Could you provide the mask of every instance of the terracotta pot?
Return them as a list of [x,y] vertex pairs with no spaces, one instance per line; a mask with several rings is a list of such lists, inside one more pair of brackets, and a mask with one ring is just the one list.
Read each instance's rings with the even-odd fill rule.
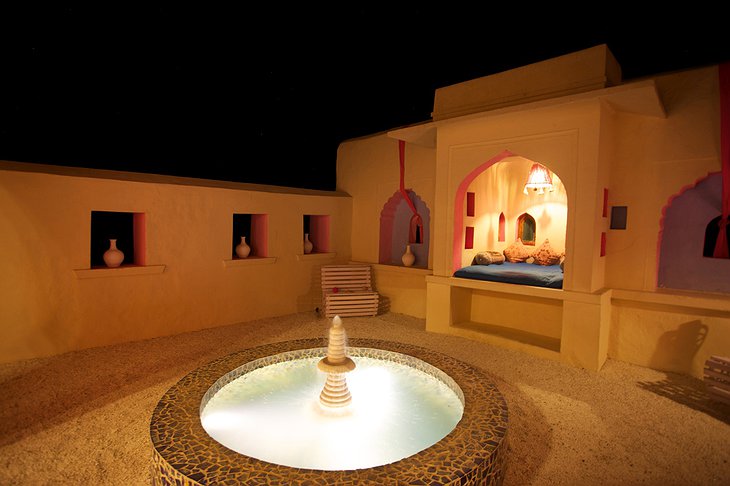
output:
[[247,258],[249,255],[251,250],[250,246],[246,242],[246,237],[241,235],[241,244],[237,245],[235,249],[236,255],[240,258]]
[[110,239],[110,246],[108,250],[103,254],[103,259],[106,265],[111,268],[115,268],[120,266],[124,259],[124,253],[117,249],[116,245],[117,239]]
[[309,235],[308,233],[304,235],[304,253],[307,254],[311,253],[313,249],[313,245],[311,241],[309,239]]
[[406,251],[403,255],[402,257],[402,261],[404,266],[409,267],[413,265],[415,261],[415,255],[412,253],[410,245],[406,245]]

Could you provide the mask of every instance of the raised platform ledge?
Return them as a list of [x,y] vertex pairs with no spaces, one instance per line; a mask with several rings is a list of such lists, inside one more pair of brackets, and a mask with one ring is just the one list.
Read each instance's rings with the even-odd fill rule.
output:
[[601,295],[606,290],[602,290],[595,293],[588,293],[524,285],[510,284],[461,278],[457,277],[446,277],[430,275],[426,277],[426,282],[440,284],[455,287],[468,288],[498,293],[537,297],[565,301],[586,303],[589,304],[600,304]]
[[657,304],[666,306],[683,307],[691,309],[700,309],[724,312],[730,312],[730,295],[717,293],[715,294],[677,290],[657,289],[657,291],[645,291],[618,289],[612,289],[612,300],[617,301],[628,301]]
[[113,277],[143,275],[160,274],[164,272],[166,265],[160,265],[138,266],[131,265],[129,266],[123,266],[115,268],[102,268],[80,269],[75,269],[74,272],[78,279]]

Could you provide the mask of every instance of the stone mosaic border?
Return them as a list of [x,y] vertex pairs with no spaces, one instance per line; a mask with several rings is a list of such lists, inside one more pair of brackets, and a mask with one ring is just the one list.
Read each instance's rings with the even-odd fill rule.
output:
[[[468,485],[501,484],[506,462],[508,409],[503,396],[487,376],[479,370],[449,356],[408,344],[368,339],[349,339],[348,353],[354,356],[390,357],[420,369],[417,359],[425,363],[423,370],[448,384],[465,402],[463,417],[450,434],[426,450],[397,462],[373,468],[348,471],[324,471],[292,468],[261,461],[229,450],[206,434],[200,420],[200,408],[222,386],[250,370],[283,360],[288,356],[325,356],[326,339],[310,339],[275,343],[245,350],[220,358],[191,372],[166,392],[153,412],[150,425],[150,433],[154,451],[152,471],[154,485],[184,485],[231,484],[264,485],[278,484],[357,485],[405,484],[418,485]],[[400,359],[393,352],[404,356]]]

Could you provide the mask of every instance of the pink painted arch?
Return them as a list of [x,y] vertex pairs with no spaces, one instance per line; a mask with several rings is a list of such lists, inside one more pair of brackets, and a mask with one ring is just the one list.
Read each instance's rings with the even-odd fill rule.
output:
[[477,176],[490,167],[506,158],[517,155],[507,150],[505,150],[474,169],[462,180],[457,189],[455,197],[454,214],[453,251],[452,256],[452,272],[458,270],[461,266],[462,249],[464,244],[464,237],[463,210],[465,195],[470,184]]
[[[455,196],[454,213],[453,243],[452,252],[452,273],[461,268],[462,249],[464,248],[464,203],[466,196],[467,189],[477,176],[495,164],[509,157],[521,156],[506,149],[475,168],[465,176],[457,188]],[[543,164],[552,172],[559,177],[549,166]]]

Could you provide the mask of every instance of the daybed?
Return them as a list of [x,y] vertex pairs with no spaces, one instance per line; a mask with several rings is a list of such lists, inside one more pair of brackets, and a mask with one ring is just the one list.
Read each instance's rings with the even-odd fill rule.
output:
[[471,265],[461,268],[454,273],[455,277],[465,278],[522,285],[528,285],[558,289],[562,289],[563,283],[563,271],[562,262],[564,258],[564,253],[555,251],[551,246],[547,238],[539,248],[533,250],[526,247],[519,238],[502,252],[490,251],[479,252],[474,258]]
[[505,262],[501,264],[479,265],[471,265],[457,270],[454,274],[455,277],[507,283],[561,289],[563,284],[563,272],[560,265],[552,265],[546,266],[522,262],[515,263],[509,262]]

